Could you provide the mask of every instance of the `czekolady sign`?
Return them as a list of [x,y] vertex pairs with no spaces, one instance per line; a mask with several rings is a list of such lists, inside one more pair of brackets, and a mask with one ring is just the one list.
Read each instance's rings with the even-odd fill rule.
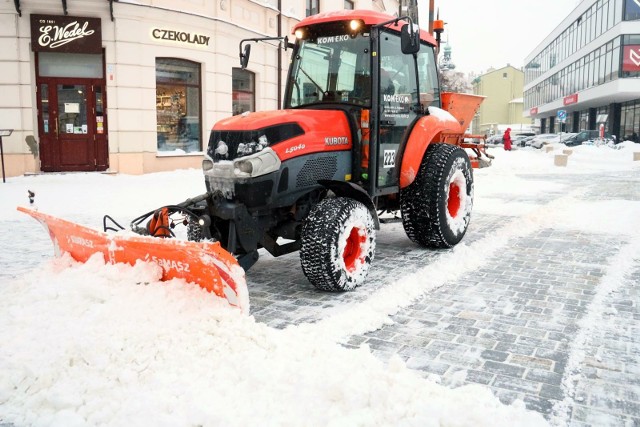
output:
[[101,19],[97,18],[62,16],[46,15],[30,15],[31,31],[31,42],[32,52],[87,53],[102,53]]
[[197,46],[208,46],[210,38],[209,36],[182,31],[178,31],[169,29],[159,28],[151,28],[151,38],[156,41],[175,43]]

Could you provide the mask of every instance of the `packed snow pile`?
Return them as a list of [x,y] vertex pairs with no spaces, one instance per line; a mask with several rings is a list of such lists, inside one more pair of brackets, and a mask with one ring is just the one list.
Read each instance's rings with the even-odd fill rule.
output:
[[[348,350],[339,343],[343,337],[332,333],[331,323],[277,330],[260,324],[195,286],[187,286],[179,281],[159,282],[160,272],[154,264],[105,265],[100,255],[81,265],[68,258],[52,259],[49,238],[38,223],[14,210],[17,205],[27,205],[27,189],[36,192],[36,204],[44,211],[96,228],[105,213],[125,219],[167,203],[176,203],[205,190],[199,169],[137,176],[89,174],[68,174],[10,178],[0,188],[0,223],[7,232],[0,234],[0,422],[18,426],[151,425],[302,425],[315,426],[392,425],[439,426],[534,426],[547,424],[540,414],[527,411],[521,401],[506,407],[487,388],[477,385],[451,389],[425,379],[396,358],[384,365],[366,346]],[[474,213],[529,214],[527,222],[544,221],[591,231],[594,217],[615,215],[608,232],[626,232],[622,224],[638,216],[638,205],[606,200],[588,205],[571,203],[570,179],[587,179],[590,173],[640,169],[640,162],[632,162],[632,153],[640,150],[640,145],[626,142],[619,149],[591,146],[574,147],[566,168],[553,166],[553,152],[530,149],[505,152],[500,147],[489,151],[496,156],[492,167],[474,171],[475,193]],[[497,198],[567,190],[567,199],[542,216],[534,204],[514,203],[512,212],[498,211],[505,205]],[[388,277],[389,286],[417,289],[403,301],[392,301],[395,308],[406,304],[420,292],[419,277]],[[464,267],[465,258],[475,262],[463,245],[448,254],[455,269]],[[370,330],[376,322],[355,317],[349,331]],[[546,179],[550,174],[566,174],[563,184]],[[526,222],[512,229],[512,233],[530,225]],[[502,241],[509,238],[508,232],[494,237]],[[589,209],[590,216],[576,215]],[[498,243],[486,241],[487,249]]]
[[0,338],[4,344],[0,349],[0,420],[18,425],[76,426],[85,425],[272,425],[484,425],[544,425],[541,415],[525,411],[523,405],[503,406],[486,388],[471,385],[451,390],[423,379],[397,359],[385,366],[364,347],[354,351],[319,337],[298,332],[274,330],[255,322],[199,288],[174,281],[159,283],[159,269],[151,265],[105,265],[98,255],[85,264],[78,264],[67,258],[57,259],[3,286],[0,302]]

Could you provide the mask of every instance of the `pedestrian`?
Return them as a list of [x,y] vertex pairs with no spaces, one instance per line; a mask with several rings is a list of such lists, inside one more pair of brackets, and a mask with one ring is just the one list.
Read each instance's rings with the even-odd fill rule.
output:
[[511,133],[511,128],[507,128],[503,135],[503,139],[504,149],[506,151],[511,151],[512,147],[511,140],[510,131]]

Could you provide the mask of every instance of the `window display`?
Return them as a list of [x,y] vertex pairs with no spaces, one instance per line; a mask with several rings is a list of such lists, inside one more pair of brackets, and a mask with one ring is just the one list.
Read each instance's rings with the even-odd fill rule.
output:
[[158,151],[165,152],[198,152],[202,151],[200,100],[200,64],[189,61],[171,58],[156,58],[156,100],[157,122],[157,143]]

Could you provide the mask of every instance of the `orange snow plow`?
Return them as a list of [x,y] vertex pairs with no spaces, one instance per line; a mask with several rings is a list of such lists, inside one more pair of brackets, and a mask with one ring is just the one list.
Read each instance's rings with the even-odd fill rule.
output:
[[[459,122],[462,129],[467,129],[484,98],[483,96],[459,93],[442,92],[441,96],[442,100],[442,108],[454,116]],[[469,156],[472,167],[477,168],[491,166],[491,161],[494,157],[486,152],[486,139],[485,135],[453,133],[443,135],[446,141],[458,145],[462,148],[469,149],[474,153]],[[478,142],[467,142],[470,140]]]
[[[244,313],[249,314],[249,303],[244,271],[233,256],[222,248],[219,242],[195,242],[172,239],[160,239],[152,237],[126,234],[109,234],[39,212],[30,208],[18,207],[18,210],[31,216],[42,224],[48,232],[53,243],[56,255],[67,253],[78,262],[86,262],[93,254],[102,253],[106,263],[123,263],[134,265],[137,261],[154,262],[162,268],[162,281],[178,278],[197,285],[227,300],[229,304],[238,308]],[[168,230],[159,225],[156,236],[167,235]],[[158,222],[167,221],[160,214],[161,219],[153,218]]]

